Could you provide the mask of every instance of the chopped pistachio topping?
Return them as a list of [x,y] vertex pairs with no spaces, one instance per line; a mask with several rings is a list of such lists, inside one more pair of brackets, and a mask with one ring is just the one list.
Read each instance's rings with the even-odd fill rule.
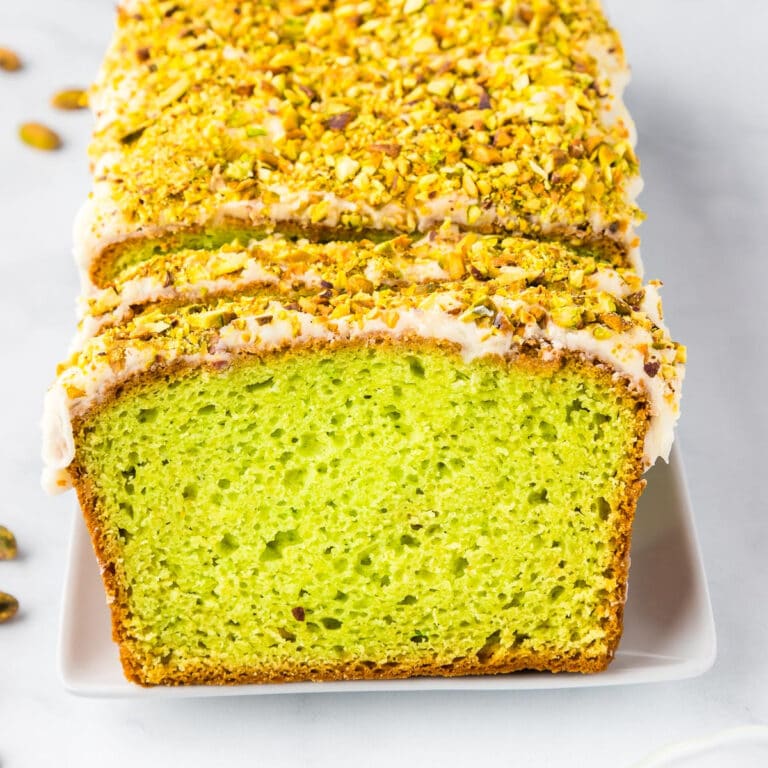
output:
[[[652,418],[665,431],[676,417],[686,352],[665,330],[655,283],[644,284],[636,266],[634,224],[643,216],[633,201],[640,180],[630,120],[620,100],[626,70],[620,43],[595,0],[476,0],[458,5],[447,0],[358,0],[214,3],[197,0],[127,0],[119,10],[117,34],[89,100],[97,120],[92,147],[95,188],[77,235],[86,288],[77,345],[60,369],[52,408],[62,399],[69,418],[78,419],[121,383],[174,365],[227,367],[235,356],[306,343],[330,344],[385,334],[405,339],[412,335],[457,345],[468,360],[485,354],[511,358],[532,346],[548,361],[567,351],[603,362],[650,398]],[[667,434],[645,443],[648,462],[665,451]]]
[[[406,236],[382,243],[295,243],[276,237],[252,244],[249,249],[223,248],[215,253],[198,252],[180,253],[165,263],[170,280],[199,280],[201,275],[234,274],[254,258],[261,264],[263,277],[246,292],[241,290],[233,296],[200,295],[190,303],[189,296],[134,309],[119,322],[86,341],[59,370],[70,400],[94,396],[90,382],[121,378],[179,359],[214,359],[222,352],[262,349],[306,340],[308,322],[313,336],[329,340],[348,336],[352,328],[363,334],[396,331],[402,315],[432,313],[442,323],[454,320],[475,325],[485,337],[505,337],[516,347],[531,341],[548,344],[565,333],[584,333],[599,341],[616,340],[612,354],[638,354],[647,376],[665,381],[673,398],[680,379],[684,352],[641,306],[644,290],[635,274],[617,270],[605,262],[584,256],[567,247],[502,236],[452,235],[445,231],[415,242]],[[425,277],[408,273],[416,264],[425,269]],[[144,263],[136,270],[151,275],[152,263]]]
[[270,285],[274,295],[286,295],[297,287],[317,287],[321,290],[334,289],[354,294],[385,288],[397,290],[411,283],[438,283],[465,279],[512,291],[540,285],[577,292],[586,287],[597,288],[607,279],[614,290],[639,302],[641,281],[629,268],[613,268],[606,260],[560,244],[540,242],[512,236],[489,236],[457,232],[447,224],[427,237],[400,236],[377,244],[371,241],[295,242],[275,235],[242,246],[237,241],[212,251],[186,249],[154,257],[123,272],[120,277],[89,298],[82,306],[88,317],[101,317],[103,321],[91,327],[93,333],[105,325],[122,321],[143,305],[157,301],[197,300],[211,293],[232,293],[259,285]]
[[[212,222],[225,206],[249,204],[266,218],[357,230],[369,228],[411,232],[430,228],[447,216],[467,229],[562,236],[623,252],[635,245],[631,226],[641,216],[631,199],[638,168],[619,95],[624,68],[621,44],[594,0],[560,0],[544,3],[476,1],[471,3],[338,0],[323,6],[301,0],[276,4],[138,0],[121,8],[116,36],[91,99],[98,120],[92,148],[97,184],[107,189],[105,208],[116,208],[123,235],[144,228],[195,226]],[[106,213],[97,209],[91,227],[105,243],[113,236]]]

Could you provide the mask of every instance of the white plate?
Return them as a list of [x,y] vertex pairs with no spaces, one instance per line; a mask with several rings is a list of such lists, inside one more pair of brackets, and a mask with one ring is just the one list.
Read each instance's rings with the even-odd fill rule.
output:
[[500,690],[587,687],[683,679],[701,674],[713,665],[716,645],[712,612],[679,452],[674,448],[669,466],[659,462],[648,474],[648,484],[638,507],[633,537],[629,595],[625,611],[624,637],[609,670],[596,675],[520,672],[506,675],[451,678],[417,678],[402,680],[142,688],[125,680],[111,633],[110,620],[98,568],[85,527],[78,510],[74,516],[68,568],[65,581],[59,648],[59,666],[65,687],[75,694],[96,697],[176,697],[321,692],[448,690]]
[[765,768],[768,764],[768,726],[755,725],[732,728],[698,739],[669,745],[654,753],[635,765],[634,768],[721,768],[726,765],[730,768]]

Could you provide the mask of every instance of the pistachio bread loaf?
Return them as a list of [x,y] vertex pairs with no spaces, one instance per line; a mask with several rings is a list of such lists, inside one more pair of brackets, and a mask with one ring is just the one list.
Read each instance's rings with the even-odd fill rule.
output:
[[79,219],[76,245],[84,280],[78,336],[46,399],[45,483],[52,492],[75,486],[102,572],[125,674],[140,685],[263,682],[499,673],[524,669],[595,672],[609,664],[621,636],[633,515],[646,468],[670,450],[686,353],[664,328],[656,282],[643,283],[635,233],[638,174],[631,124],[620,99],[625,74],[620,43],[595,2],[356,2],[216,3],[138,1],[120,7],[116,36],[95,89],[94,192]]

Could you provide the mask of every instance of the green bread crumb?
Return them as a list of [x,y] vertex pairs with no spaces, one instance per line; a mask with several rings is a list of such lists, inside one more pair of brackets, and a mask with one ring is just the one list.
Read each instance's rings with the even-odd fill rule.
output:
[[129,390],[82,425],[78,461],[96,487],[106,542],[120,552],[116,576],[127,583],[129,612],[121,630],[132,653],[147,667],[149,682],[189,665],[235,669],[362,662],[418,664],[429,658],[444,665],[469,656],[485,663],[510,650],[598,655],[608,652],[604,621],[617,580],[612,570],[617,509],[636,430],[632,404],[601,379],[562,369],[544,374],[483,359],[470,364],[439,350],[418,349],[407,355],[383,345],[252,359],[219,372],[199,371]]

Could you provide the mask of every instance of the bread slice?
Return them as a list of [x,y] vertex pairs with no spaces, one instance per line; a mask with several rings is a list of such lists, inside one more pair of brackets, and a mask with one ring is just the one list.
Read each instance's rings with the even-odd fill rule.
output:
[[632,123],[620,99],[627,75],[621,44],[595,0],[537,3],[483,1],[459,4],[443,0],[376,0],[364,4],[342,0],[320,8],[309,2],[253,3],[134,0],[121,6],[115,37],[91,96],[97,124],[92,149],[95,187],[79,219],[77,249],[85,281],[103,286],[123,270],[160,252],[184,248],[214,249],[237,238],[244,242],[270,232],[327,240],[430,231],[448,219],[465,230],[508,233],[580,244],[611,257],[617,265],[637,265],[635,225],[641,215],[634,202],[640,183]]
[[360,344],[319,345],[237,359],[225,368],[175,369],[134,381],[75,424],[77,452],[72,472],[101,561],[111,603],[114,633],[128,677],[142,684],[218,683],[474,674],[529,669],[591,672],[606,667],[620,638],[632,515],[642,484],[642,442],[649,410],[645,400],[613,382],[608,371],[568,357],[545,363],[527,351],[512,361],[484,359],[467,364],[452,345],[372,339]]
[[48,396],[50,481],[55,485],[75,484],[102,568],[126,675],[140,684],[221,683],[502,672],[520,669],[594,672],[607,666],[620,639],[632,518],[645,467],[669,446],[685,356],[657,319],[656,294],[632,273],[589,261],[565,247],[446,231],[433,238],[378,244],[296,244],[279,237],[262,241],[244,253],[235,249],[206,254],[212,270],[221,258],[258,259],[262,273],[276,279],[193,299],[184,280],[201,254],[185,252],[166,264],[180,294],[140,306],[82,339]]
[[[639,305],[645,296],[642,281],[634,270],[615,267],[609,259],[563,245],[510,236],[482,236],[460,233],[447,221],[426,237],[402,235],[378,242],[367,240],[321,242],[270,235],[244,243],[235,240],[213,250],[183,249],[153,255],[125,269],[101,288],[90,287],[80,301],[80,339],[96,334],[100,329],[123,322],[152,303],[189,303],[212,297],[267,290],[270,294],[287,295],[300,288],[307,293],[340,290],[352,295],[385,289],[400,291],[414,285],[435,285],[452,281],[461,288],[466,278],[478,289],[517,291],[555,286],[564,281],[578,289],[597,290],[606,287],[620,299],[620,311],[625,317],[632,310],[625,298]],[[617,307],[605,305],[603,311],[615,311]],[[562,300],[570,304],[570,297],[563,295]]]

